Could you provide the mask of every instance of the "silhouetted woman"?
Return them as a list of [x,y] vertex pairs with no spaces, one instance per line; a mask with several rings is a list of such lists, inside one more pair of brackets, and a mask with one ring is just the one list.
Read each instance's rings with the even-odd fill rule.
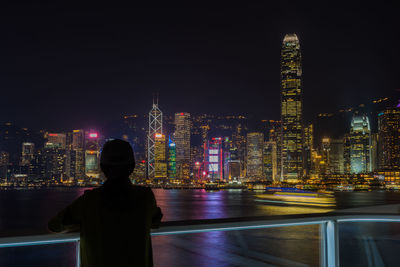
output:
[[133,150],[129,143],[118,139],[107,142],[104,146],[100,161],[101,168],[107,179],[101,187],[85,191],[84,194],[60,212],[49,222],[48,227],[52,232],[60,232],[67,231],[77,225],[80,226],[81,267],[121,266],[153,266],[150,229],[159,227],[162,216],[161,210],[157,206],[152,190],[146,187],[134,186],[129,179],[129,175],[133,172],[135,165]]

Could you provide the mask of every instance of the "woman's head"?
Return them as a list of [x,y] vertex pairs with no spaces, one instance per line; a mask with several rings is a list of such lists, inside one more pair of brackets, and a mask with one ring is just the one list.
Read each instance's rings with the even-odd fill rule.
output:
[[103,147],[100,160],[100,166],[105,175],[108,179],[117,179],[127,177],[132,173],[135,167],[135,162],[133,150],[131,146],[128,142],[118,139],[117,139],[106,142]]

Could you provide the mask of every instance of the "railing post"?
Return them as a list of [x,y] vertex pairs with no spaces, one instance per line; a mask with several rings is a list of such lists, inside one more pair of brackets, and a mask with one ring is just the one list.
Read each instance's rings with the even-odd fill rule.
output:
[[80,267],[80,243],[79,239],[76,243],[76,266],[79,267]]
[[320,266],[322,267],[326,267],[327,265],[327,259],[326,238],[327,224],[328,223],[324,222],[320,224]]
[[321,239],[322,237],[321,244],[321,265],[327,267],[339,267],[339,250],[338,243],[339,245],[338,234],[338,225],[336,220],[330,220],[321,225]]

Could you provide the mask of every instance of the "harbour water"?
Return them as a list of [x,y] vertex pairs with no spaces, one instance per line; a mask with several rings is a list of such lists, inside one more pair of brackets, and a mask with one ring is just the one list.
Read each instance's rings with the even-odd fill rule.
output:
[[[320,231],[318,226],[299,226],[270,229],[204,233],[153,237],[153,250],[155,266],[300,266],[319,266]],[[400,203],[400,193],[383,191],[363,192],[345,192],[335,193],[333,206],[320,206],[298,205],[257,201],[259,192],[236,190],[225,190],[210,192],[203,190],[173,190],[153,189],[156,199],[164,214],[163,221],[189,220],[254,216],[319,213],[341,209],[364,206]],[[33,235],[47,233],[47,220],[86,190],[82,188],[49,188],[47,189],[18,189],[0,191],[0,236]],[[345,223],[340,227],[340,247],[342,266],[365,266],[369,261],[366,244],[371,244],[371,238],[376,241],[374,247],[387,254],[387,247],[400,249],[400,225],[386,222],[385,226],[368,223],[354,225]],[[0,249],[0,266],[74,266],[75,258],[75,249],[73,243],[61,245]],[[386,265],[390,266],[390,255],[386,255]]]

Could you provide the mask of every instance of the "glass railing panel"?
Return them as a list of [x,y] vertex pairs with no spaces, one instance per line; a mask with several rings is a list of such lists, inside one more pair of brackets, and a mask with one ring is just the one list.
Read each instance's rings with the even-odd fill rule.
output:
[[343,222],[339,224],[339,244],[340,266],[363,266],[399,266],[400,236],[400,227],[399,223],[393,222]]
[[9,267],[76,267],[76,243],[61,243],[59,244],[38,245],[32,246],[28,246],[4,248],[0,248],[0,266]]
[[245,230],[219,231],[206,232],[202,233],[159,236],[152,237],[155,266],[218,266],[216,267],[228,266],[319,266],[320,262],[320,225],[310,225],[308,226],[300,226]]

